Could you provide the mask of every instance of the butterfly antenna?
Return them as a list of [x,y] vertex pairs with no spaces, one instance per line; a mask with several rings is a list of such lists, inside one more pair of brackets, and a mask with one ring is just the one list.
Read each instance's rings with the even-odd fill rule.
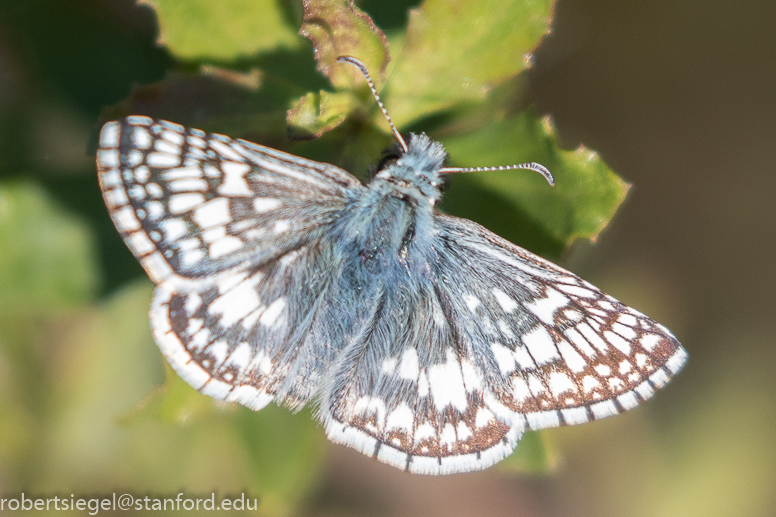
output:
[[339,62],[347,62],[357,67],[361,72],[365,78],[370,89],[378,105],[385,117],[396,139],[402,148],[405,154],[408,150],[408,146],[400,134],[395,127],[375,88],[369,73],[365,65],[359,60],[350,56],[339,56],[336,61]]
[[534,162],[529,162],[515,165],[492,167],[457,168],[453,167],[446,167],[439,170],[439,174],[446,174],[472,172],[496,171],[500,171],[520,169],[526,169],[535,171],[543,176],[551,186],[554,186],[554,179],[550,171],[542,165]]

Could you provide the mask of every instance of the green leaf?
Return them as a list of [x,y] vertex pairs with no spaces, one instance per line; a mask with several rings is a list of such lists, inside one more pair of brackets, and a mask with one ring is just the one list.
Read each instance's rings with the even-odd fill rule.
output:
[[366,65],[377,84],[381,84],[389,57],[386,37],[375,25],[369,16],[355,6],[352,0],[304,0],[304,21],[299,33],[312,41],[318,70],[327,77],[336,88],[351,89],[364,84],[363,77],[352,65],[337,63],[336,59],[344,55],[356,57]]
[[363,105],[349,92],[354,89],[366,89],[366,83],[361,73],[352,65],[335,61],[339,56],[354,56],[365,64],[376,84],[382,84],[389,57],[387,39],[367,15],[356,7],[352,0],[304,0],[304,22],[299,32],[313,43],[317,69],[331,81],[335,88],[346,91],[332,94],[322,91],[317,94],[310,93],[300,99],[288,113],[289,137],[300,139],[315,138],[336,127],[356,108]]
[[308,493],[319,476],[324,455],[326,440],[324,430],[318,426],[309,409],[293,414],[287,409],[272,404],[258,412],[240,407],[234,416],[234,426],[241,443],[246,453],[246,458],[255,486],[259,487],[261,495],[261,509],[265,514],[282,516],[290,513]]
[[540,37],[548,31],[552,0],[465,0],[453,2],[442,0],[426,0],[420,8],[411,11],[407,31],[402,40],[400,51],[394,53],[395,58],[389,67],[390,97],[385,101],[398,127],[440,111],[446,110],[464,101],[484,100],[493,86],[526,68],[525,56],[537,45]]
[[[549,168],[555,177],[555,186],[551,188],[540,174],[526,170],[482,172],[456,175],[451,180],[452,187],[446,197],[444,207],[448,212],[479,219],[495,232],[507,238],[518,240],[525,246],[527,234],[533,233],[533,251],[555,255],[577,238],[595,239],[607,224],[627,194],[629,185],[614,174],[596,154],[583,148],[573,151],[562,150],[558,146],[554,130],[548,120],[536,117],[530,109],[491,123],[477,130],[445,138],[444,142],[452,164],[463,167],[505,165],[531,161],[540,163]],[[480,214],[472,214],[472,198],[466,194],[473,186],[503,200],[503,205],[491,204],[491,211],[485,206]],[[504,212],[504,208],[514,213]]]
[[140,0],[149,5],[157,12],[160,30],[158,43],[166,46],[172,54],[181,59],[232,61],[280,47],[297,47],[300,42],[293,25],[281,7],[282,3],[275,0]]
[[318,138],[324,133],[338,126],[346,119],[347,115],[357,105],[356,100],[350,92],[342,92],[330,93],[322,90],[318,94],[309,93],[298,102],[295,107],[288,111],[287,118],[289,138],[300,140]]
[[514,453],[498,464],[497,468],[502,471],[516,473],[545,474],[555,469],[559,463],[559,459],[557,450],[546,438],[546,434],[541,432],[528,432],[523,435]]
[[94,243],[86,225],[76,217],[60,209],[39,186],[29,183],[1,183],[0,188],[0,278],[0,315],[6,316],[29,312],[44,314],[70,307],[79,306],[93,297],[99,280],[94,253]]
[[138,424],[146,420],[150,420],[167,423],[185,424],[202,415],[212,411],[214,403],[213,399],[199,393],[189,385],[165,362],[166,380],[164,385],[156,388],[138,407],[119,417],[119,423],[130,426]]

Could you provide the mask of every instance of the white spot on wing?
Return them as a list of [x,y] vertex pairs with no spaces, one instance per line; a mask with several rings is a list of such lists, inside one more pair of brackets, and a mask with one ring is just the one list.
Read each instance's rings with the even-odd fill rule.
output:
[[463,421],[459,421],[458,426],[457,424],[456,430],[457,436],[459,441],[465,441],[473,435],[471,431],[467,425]]
[[225,340],[216,341],[206,348],[206,352],[213,357],[214,362],[213,369],[219,366],[224,360],[228,352],[228,344]]
[[387,417],[385,430],[389,431],[392,429],[404,429],[408,434],[412,432],[414,420],[414,415],[409,406],[405,403],[400,403],[394,410],[389,413]]
[[189,193],[185,194],[177,194],[170,197],[169,204],[169,211],[174,214],[184,213],[204,203],[205,199],[202,194]]
[[259,319],[259,322],[263,325],[269,327],[274,327],[281,321],[280,318],[282,312],[286,305],[285,297],[280,297],[271,303],[263,313]]
[[119,154],[118,150],[114,149],[106,150],[98,150],[97,159],[100,166],[104,168],[111,168],[119,166]]
[[170,243],[175,242],[188,233],[187,227],[183,220],[178,218],[172,218],[161,221],[159,224],[165,235],[165,242]]
[[130,206],[125,206],[113,213],[113,219],[118,229],[123,232],[131,231],[140,229],[140,224]]
[[221,142],[212,138],[209,143],[211,147],[224,157],[230,160],[241,162],[245,160],[242,157],[228,146]]
[[187,167],[182,167],[165,170],[161,174],[162,179],[169,181],[184,179],[201,178],[202,172],[200,168],[195,166],[185,166]]
[[398,361],[395,357],[389,357],[384,359],[381,366],[381,371],[388,374],[392,373],[394,371]]
[[588,375],[583,378],[583,389],[585,393],[589,393],[595,389],[601,387],[599,382],[594,376]]
[[528,384],[524,378],[520,377],[515,377],[513,381],[513,392],[512,394],[514,399],[518,404],[523,402],[532,396],[531,392],[529,388]]
[[469,361],[462,358],[461,363],[462,372],[465,385],[467,391],[472,392],[477,391],[482,389],[482,378],[478,369]]
[[149,166],[159,168],[165,168],[172,167],[180,165],[180,157],[175,155],[164,153],[158,152],[154,152],[147,155],[146,162]]
[[417,351],[413,348],[408,348],[402,355],[398,373],[400,378],[406,379],[414,381],[418,379],[419,371],[419,364]]
[[627,341],[617,334],[611,331],[604,332],[604,337],[616,348],[626,355],[629,355],[631,351],[630,345]]
[[142,183],[147,182],[150,177],[150,170],[145,166],[140,166],[135,169],[134,176],[137,182]]
[[116,148],[119,144],[119,123],[115,122],[109,122],[104,125],[100,134],[100,146],[106,148]]
[[282,221],[276,221],[274,227],[273,226],[273,231],[275,234],[279,234],[284,232],[288,230],[290,228],[290,224],[289,222],[285,220],[280,220]]
[[490,422],[494,420],[494,414],[486,408],[482,407],[477,410],[475,421],[475,427],[480,428],[487,426]]
[[414,440],[416,444],[424,440],[432,439],[436,437],[436,429],[431,425],[427,421],[419,425],[415,433]]
[[553,289],[547,288],[546,297],[535,300],[531,303],[526,304],[526,308],[529,310],[542,321],[549,325],[554,323],[555,317],[555,312],[559,309],[569,304],[570,300],[559,292]]
[[131,137],[132,143],[135,148],[142,149],[147,149],[151,146],[152,140],[151,136],[145,128],[139,127],[135,127],[131,133]]
[[260,304],[260,300],[252,281],[243,281],[235,287],[216,298],[210,305],[208,310],[211,314],[220,315],[220,319],[219,323],[224,327],[228,328],[252,312],[259,308]]
[[516,309],[518,305],[516,301],[510,297],[504,292],[497,288],[493,288],[492,293],[496,299],[499,304],[505,312],[510,313]]
[[188,315],[192,315],[198,310],[202,303],[201,297],[196,293],[192,293],[187,295],[184,307]]
[[640,339],[639,344],[646,350],[650,351],[660,342],[662,338],[658,335],[654,334],[646,334]]
[[257,197],[253,201],[254,210],[258,213],[263,213],[271,211],[277,208],[282,204],[280,200],[271,198],[265,198]]
[[179,146],[183,143],[184,139],[182,135],[179,133],[167,130],[162,133],[161,137],[168,141],[174,145]]
[[421,372],[419,377],[418,384],[418,393],[420,397],[426,397],[429,393],[429,382],[427,376],[425,372]]
[[448,451],[455,445],[456,441],[456,435],[455,428],[449,423],[447,423],[442,430],[440,437],[440,445],[445,445]]
[[169,142],[161,139],[157,139],[155,143],[154,147],[156,151],[172,155],[178,155],[180,152],[180,147],[173,145]]
[[235,366],[240,370],[246,368],[250,363],[252,352],[250,344],[246,342],[240,342],[238,345],[229,356],[225,364],[225,365],[231,365]]
[[250,166],[243,163],[225,162],[220,166],[225,175],[223,183],[218,188],[218,192],[223,195],[240,196],[249,196],[253,194],[250,189],[244,177],[245,174],[250,170]]
[[215,198],[200,206],[196,209],[192,215],[192,219],[202,228],[208,228],[214,226],[226,224],[231,221],[231,216],[229,210],[229,200],[226,198]]
[[566,373],[558,371],[550,373],[548,377],[548,383],[551,391],[556,397],[563,393],[568,391],[575,392],[576,390],[573,383]]
[[578,373],[584,370],[587,366],[587,362],[582,357],[568,342],[564,340],[559,343],[558,347],[562,357],[566,364],[572,372]]
[[448,348],[446,353],[447,359],[446,363],[435,365],[428,368],[429,385],[434,402],[437,408],[443,408],[449,404],[461,411],[465,411],[468,405],[460,364],[455,354],[452,349]]
[[492,343],[491,348],[502,375],[512,372],[515,368],[515,358],[511,350],[499,343]]
[[527,347],[537,365],[543,365],[554,361],[560,359],[557,349],[551,336],[544,326],[540,325],[531,331],[522,336],[522,341]]
[[236,251],[243,247],[243,243],[239,238],[232,236],[225,236],[213,241],[209,246],[209,250],[211,258],[218,258],[227,255]]

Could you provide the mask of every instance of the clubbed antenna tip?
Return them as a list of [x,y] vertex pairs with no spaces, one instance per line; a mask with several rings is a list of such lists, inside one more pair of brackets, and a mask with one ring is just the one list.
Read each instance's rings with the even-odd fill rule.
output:
[[499,171],[522,169],[532,170],[542,175],[552,187],[554,184],[554,179],[550,171],[542,165],[534,162],[530,162],[514,165],[491,167],[454,168],[450,167],[443,168],[439,170],[439,174],[446,174],[472,172]]

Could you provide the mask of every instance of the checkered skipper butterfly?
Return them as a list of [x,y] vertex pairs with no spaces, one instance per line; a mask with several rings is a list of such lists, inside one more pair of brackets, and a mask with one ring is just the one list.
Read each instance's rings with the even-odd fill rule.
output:
[[[397,159],[385,166],[367,186],[337,167],[300,158],[259,145],[136,115],[103,125],[97,159],[102,193],[116,227],[156,285],[150,315],[155,341],[178,374],[201,393],[259,410],[272,401],[297,409],[312,401],[329,438],[401,469],[424,474],[443,474],[483,469],[510,455],[524,431],[597,420],[632,408],[651,397],[686,362],[686,352],[667,329],[567,271],[508,242],[475,223],[436,212],[441,174],[473,170],[444,168],[445,149],[424,135],[411,135],[407,144],[394,128],[361,62],[347,56],[340,59],[361,68],[402,149]],[[552,182],[551,174],[536,163],[506,167],[535,169]]]

